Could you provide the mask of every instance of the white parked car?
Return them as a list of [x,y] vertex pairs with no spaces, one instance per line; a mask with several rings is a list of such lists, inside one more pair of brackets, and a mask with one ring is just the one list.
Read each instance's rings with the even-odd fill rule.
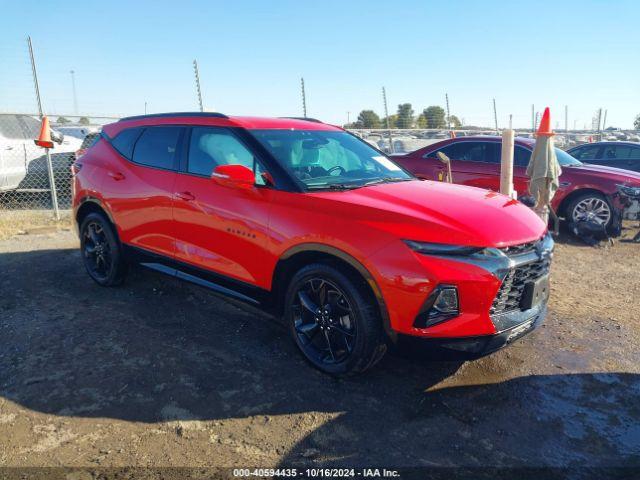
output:
[[[0,114],[0,192],[25,188],[39,189],[48,187],[48,174],[44,150],[34,144],[34,140],[38,138],[41,125],[39,120],[29,115],[17,114]],[[66,137],[52,128],[52,140],[54,140],[54,147],[51,152],[55,179],[59,176],[68,177],[70,166],[74,158],[74,152],[80,148],[83,140],[71,137]]]
[[87,135],[91,133],[95,133],[100,131],[100,127],[98,126],[64,125],[55,125],[54,128],[57,132],[61,133],[67,138],[76,138],[82,141]]

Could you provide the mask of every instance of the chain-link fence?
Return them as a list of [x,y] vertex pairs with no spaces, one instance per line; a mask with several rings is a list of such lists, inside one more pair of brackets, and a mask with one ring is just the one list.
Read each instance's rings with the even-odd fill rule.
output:
[[97,130],[84,126],[51,127],[53,147],[50,151],[50,155],[53,178],[50,178],[47,155],[45,150],[35,144],[34,140],[39,138],[41,123],[36,115],[16,114],[0,114],[0,209],[53,209],[52,185],[50,181],[54,182],[58,205],[63,209],[71,207],[71,166],[75,159],[76,152],[80,150],[87,134]]
[[[501,135],[501,131],[497,133],[495,129],[475,129],[471,130],[465,129],[454,130],[438,129],[367,129],[349,128],[350,131],[377,148],[389,154],[402,154],[411,152],[453,137],[488,136]],[[640,142],[640,131],[615,131],[608,132],[586,131],[570,131],[568,132],[557,132],[554,138],[554,142],[557,147],[565,150],[581,144],[602,141],[627,141]],[[529,130],[522,130],[516,129],[516,136],[523,138],[533,138],[536,136]]]

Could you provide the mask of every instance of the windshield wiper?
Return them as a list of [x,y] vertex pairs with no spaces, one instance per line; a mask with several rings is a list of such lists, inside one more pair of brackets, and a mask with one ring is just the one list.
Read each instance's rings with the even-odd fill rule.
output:
[[385,177],[367,182],[362,186],[364,186],[373,185],[383,183],[391,183],[408,181],[413,180],[412,178],[408,178],[388,177]]
[[341,191],[354,189],[362,187],[364,185],[356,184],[357,185],[350,184],[346,184],[339,183],[335,184],[322,184],[308,185],[305,187],[309,190],[328,190]]

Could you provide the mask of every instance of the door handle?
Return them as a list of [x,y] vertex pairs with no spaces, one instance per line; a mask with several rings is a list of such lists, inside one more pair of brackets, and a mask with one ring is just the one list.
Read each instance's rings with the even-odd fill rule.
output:
[[185,201],[191,201],[195,199],[195,196],[189,192],[185,192],[176,192],[175,196]]
[[125,177],[122,173],[118,172],[109,171],[108,174],[110,177],[116,181],[119,181],[124,179]]

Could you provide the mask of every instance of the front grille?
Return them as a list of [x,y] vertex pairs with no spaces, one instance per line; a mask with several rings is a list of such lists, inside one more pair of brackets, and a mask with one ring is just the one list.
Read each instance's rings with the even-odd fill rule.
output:
[[550,257],[545,259],[536,261],[515,267],[510,270],[506,276],[496,296],[490,309],[490,315],[497,315],[513,311],[517,311],[521,310],[521,301],[527,282],[533,281],[547,274],[550,269]]
[[542,240],[531,242],[523,244],[506,247],[500,248],[502,252],[510,256],[513,255],[517,255],[530,252],[535,250],[536,245]]

